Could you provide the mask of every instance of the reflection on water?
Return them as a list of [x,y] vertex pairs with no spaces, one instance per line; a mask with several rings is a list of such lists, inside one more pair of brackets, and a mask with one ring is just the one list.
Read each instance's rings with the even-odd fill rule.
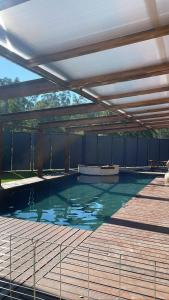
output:
[[114,176],[98,176],[89,176],[81,175],[81,176],[59,182],[50,182],[41,184],[33,187],[12,192],[6,199],[2,199],[0,206],[0,214],[7,216],[36,221],[63,225],[67,225],[85,229],[89,229],[94,230],[104,222],[130,199],[134,195],[153,179],[152,177],[143,175],[126,175]]
[[119,175],[109,176],[92,176],[84,175],[80,175],[77,180],[82,183],[90,183],[88,184],[95,183],[110,183],[108,184],[118,183],[119,179]]

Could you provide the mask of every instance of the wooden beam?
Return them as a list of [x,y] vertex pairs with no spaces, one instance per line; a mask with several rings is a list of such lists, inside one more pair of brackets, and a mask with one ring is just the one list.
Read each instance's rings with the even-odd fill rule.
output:
[[39,126],[44,129],[54,128],[63,127],[68,128],[74,126],[83,126],[88,125],[103,124],[107,124],[115,122],[117,122],[124,119],[123,116],[119,116],[116,115],[112,116],[104,116],[93,118],[84,118],[68,120],[63,121],[47,122],[43,123],[39,123]]
[[4,114],[0,114],[0,122],[12,122],[21,120],[25,120],[38,119],[44,117],[55,116],[59,116],[80,114],[96,112],[104,111],[105,110],[101,105],[97,104],[84,104],[82,105],[74,105],[70,106],[60,107],[45,109],[29,111],[14,113]]
[[169,118],[164,118],[166,119],[162,119],[158,120],[160,119],[155,120],[157,119],[153,120],[155,119],[151,120],[146,120],[145,123],[149,125],[150,124],[154,124],[167,123],[169,124]]
[[0,11],[5,10],[12,7],[17,5],[22,4],[25,2],[31,1],[29,0],[1,0],[0,3]]
[[53,83],[47,80],[47,79],[42,78],[40,79],[32,80],[28,81],[11,84],[10,85],[0,86],[0,100],[6,100],[10,98],[22,97],[36,95],[52,92],[56,92],[59,91],[64,90],[64,89],[60,87],[60,85]]
[[156,124],[151,124],[150,126],[154,129],[158,129],[169,128],[169,122],[165,123],[164,121],[164,123]]
[[148,94],[159,93],[167,91],[169,91],[169,84],[168,86],[164,86],[155,88],[141,90],[131,91],[133,92],[118,93],[116,94],[99,96],[99,100],[104,101],[112,100],[120,98],[130,97],[143,95]]
[[15,129],[16,130],[18,131],[23,130],[31,131],[32,133],[32,131],[36,132],[37,131],[37,127],[26,126],[17,124],[16,123],[14,127],[14,124],[10,125],[12,124],[6,124],[8,123],[4,124],[3,123],[3,128],[7,128],[11,130]]
[[143,121],[144,123],[144,120],[151,119],[155,119],[162,118],[167,116],[168,118],[169,114],[169,111],[166,112],[166,111],[162,113],[150,114],[140,115],[136,116],[134,115],[135,118]]
[[160,117],[154,118],[150,118],[144,119],[144,122],[147,123],[148,121],[148,123],[152,122],[153,124],[153,122],[157,123],[160,122],[169,121],[169,115],[168,115],[164,118],[165,117],[162,117],[158,118]]
[[166,26],[162,26],[144,31],[139,32],[125,36],[120,37],[116,38],[111,38],[111,39],[98,42],[87,45],[82,46],[69,49],[64,51],[52,53],[53,54],[40,55],[42,56],[35,57],[29,60],[29,64],[31,67],[34,66],[48,63],[50,62],[63,60],[72,58],[97,52],[115,48],[140,42],[151,39],[156,38],[167,35],[169,34],[169,25],[164,25]]
[[169,98],[162,98],[158,99],[153,99],[141,101],[126,103],[115,105],[113,106],[117,109],[136,108],[135,107],[147,106],[156,105],[162,104],[169,103]]
[[74,80],[69,82],[69,88],[72,89],[79,89],[87,87],[91,87],[105,85],[120,82],[128,81],[156,76],[169,73],[169,62],[165,62],[167,63],[158,64],[150,66],[142,67],[141,67],[134,69],[107,74],[90,77],[84,79]]
[[142,127],[134,127],[133,125],[133,128],[122,128],[124,127],[117,129],[119,130],[115,129],[112,129],[114,128],[110,129],[94,130],[91,129],[90,133],[91,131],[91,133],[104,134],[109,134],[121,132],[137,132],[146,131],[149,129]]
[[69,127],[69,129],[71,132],[74,131],[95,131],[114,129],[118,131],[118,129],[123,128],[128,129],[126,128],[131,128],[135,127],[133,128],[141,127],[141,126],[138,122],[138,125],[134,123],[122,123],[120,124],[115,124],[99,125],[85,126],[76,128],[72,127]]
[[[132,111],[132,116],[133,114],[135,118],[139,118],[140,113],[142,115],[148,113],[155,113],[162,112],[166,112],[168,111],[169,113],[169,107],[163,107],[159,108],[147,108],[139,110]],[[130,114],[130,112],[125,112],[128,113]]]

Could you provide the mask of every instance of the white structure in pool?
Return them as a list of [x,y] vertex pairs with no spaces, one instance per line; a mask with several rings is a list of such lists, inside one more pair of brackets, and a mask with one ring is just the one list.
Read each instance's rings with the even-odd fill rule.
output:
[[114,165],[98,166],[93,166],[83,165],[79,165],[78,167],[78,171],[79,173],[84,175],[105,176],[110,176],[119,174],[119,165]]

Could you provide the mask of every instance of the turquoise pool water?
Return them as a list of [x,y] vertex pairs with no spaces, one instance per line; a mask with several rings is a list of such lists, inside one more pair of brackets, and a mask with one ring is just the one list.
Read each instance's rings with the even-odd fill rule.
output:
[[7,197],[0,202],[0,215],[7,216],[29,220],[55,224],[66,225],[85,229],[94,230],[104,222],[108,221],[109,217],[121,207],[133,196],[138,192],[154,178],[152,176],[138,175],[131,175],[125,174],[120,176],[108,177],[98,177],[84,176],[74,177],[69,179],[44,183],[25,189],[21,189],[15,192],[10,193]]

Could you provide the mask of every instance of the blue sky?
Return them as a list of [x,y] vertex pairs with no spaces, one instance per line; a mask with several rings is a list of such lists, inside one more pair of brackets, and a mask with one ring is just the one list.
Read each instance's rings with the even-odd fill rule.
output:
[[19,81],[23,81],[40,78],[38,75],[31,72],[9,61],[1,57],[0,58],[0,78],[9,77],[7,78],[15,79],[17,77],[21,80]]

